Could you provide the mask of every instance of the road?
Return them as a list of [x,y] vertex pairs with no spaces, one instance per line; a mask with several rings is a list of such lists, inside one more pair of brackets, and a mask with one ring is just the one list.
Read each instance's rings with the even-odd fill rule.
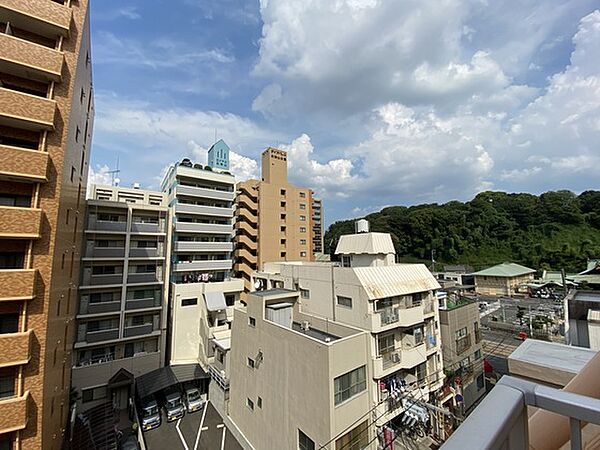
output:
[[225,426],[221,417],[215,409],[209,402],[204,410],[185,415],[182,419],[172,422],[166,422],[164,415],[161,426],[144,434],[147,450],[243,450],[240,445]]

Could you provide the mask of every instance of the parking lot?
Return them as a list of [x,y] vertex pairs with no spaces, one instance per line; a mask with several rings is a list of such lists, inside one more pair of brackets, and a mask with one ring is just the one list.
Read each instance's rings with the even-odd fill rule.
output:
[[147,450],[177,450],[181,449],[188,450],[243,450],[224,424],[221,417],[209,401],[203,410],[186,415],[181,419],[171,422],[167,422],[164,412],[162,416],[162,423],[160,427],[144,433]]

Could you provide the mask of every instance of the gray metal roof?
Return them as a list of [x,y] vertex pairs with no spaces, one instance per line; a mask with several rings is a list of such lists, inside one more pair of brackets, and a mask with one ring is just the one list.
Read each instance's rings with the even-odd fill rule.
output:
[[176,384],[197,379],[205,379],[210,377],[201,367],[199,364],[186,364],[182,365],[178,365],[162,367],[140,376],[135,379],[136,390],[140,399],[147,397]]
[[398,264],[390,266],[358,267],[352,269],[365,290],[370,300],[372,300],[440,289],[441,287],[431,273],[424,264]]
[[395,250],[389,233],[360,233],[360,234],[344,235],[341,236],[338,242],[335,253],[338,254],[395,254]]
[[505,277],[513,277],[535,273],[536,270],[514,263],[503,263],[482,270],[474,273],[471,275],[482,276]]
[[218,311],[226,309],[227,305],[226,304],[225,297],[223,292],[204,292],[204,296],[208,311]]

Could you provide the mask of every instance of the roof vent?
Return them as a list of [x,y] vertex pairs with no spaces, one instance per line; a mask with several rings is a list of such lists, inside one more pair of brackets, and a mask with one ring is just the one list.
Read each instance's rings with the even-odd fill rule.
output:
[[136,182],[134,183],[133,184],[133,189],[139,190],[141,186],[140,183]]
[[361,219],[355,222],[355,232],[358,233],[368,233],[369,231],[369,223],[366,219]]

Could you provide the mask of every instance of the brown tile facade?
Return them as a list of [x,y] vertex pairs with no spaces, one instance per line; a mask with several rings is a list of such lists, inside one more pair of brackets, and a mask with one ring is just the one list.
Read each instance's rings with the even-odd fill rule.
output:
[[0,367],[11,366],[16,365],[25,364],[30,360],[31,352],[30,353],[33,330],[29,330],[21,333],[16,333],[0,334],[0,346],[3,350],[0,354]]
[[[11,45],[0,50],[0,72],[12,81],[0,89],[0,134],[4,147],[16,158],[0,157],[0,194],[14,195],[17,203],[26,195],[32,200],[29,208],[16,204],[0,212],[0,249],[10,267],[0,267],[0,304],[15,303],[19,312],[18,332],[29,335],[29,350],[23,347],[28,341],[24,337],[9,350],[2,340],[11,340],[10,336],[0,334],[0,361],[11,361],[29,352],[29,363],[15,365],[15,397],[0,401],[0,439],[9,433],[15,450],[28,449],[60,450],[62,444],[69,412],[70,373],[81,245],[85,211],[85,197],[93,118],[88,0],[65,0],[63,4],[50,0],[0,0],[0,14],[2,20],[12,24],[13,36],[2,41]],[[39,238],[27,238],[32,228],[38,230]],[[25,92],[33,87],[40,96]],[[21,235],[13,236],[14,230],[19,230]]]

